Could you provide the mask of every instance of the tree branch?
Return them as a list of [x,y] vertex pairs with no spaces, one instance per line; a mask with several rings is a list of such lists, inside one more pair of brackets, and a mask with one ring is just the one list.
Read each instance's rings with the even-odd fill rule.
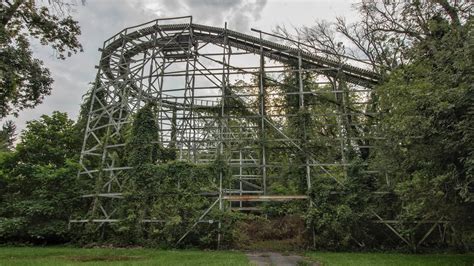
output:
[[15,13],[18,9],[25,1],[26,0],[17,0],[12,4],[8,2],[10,1],[5,1],[9,6],[9,7],[5,12],[1,19],[1,23],[3,28],[7,27],[6,26],[10,21]]

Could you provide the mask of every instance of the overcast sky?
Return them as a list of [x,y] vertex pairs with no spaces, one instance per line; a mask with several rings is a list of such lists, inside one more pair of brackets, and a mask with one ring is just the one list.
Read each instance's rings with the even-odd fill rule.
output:
[[78,114],[82,96],[87,90],[97,71],[94,67],[98,62],[100,55],[97,48],[102,47],[103,41],[124,28],[159,18],[192,15],[195,23],[217,26],[221,27],[228,21],[228,28],[251,34],[250,27],[270,32],[278,25],[285,25],[289,27],[309,26],[316,20],[326,20],[333,21],[336,16],[342,16],[351,20],[355,18],[356,14],[352,7],[353,0],[206,0],[87,0],[85,6],[78,6],[72,15],[78,20],[82,31],[80,39],[84,47],[84,52],[75,55],[64,61],[55,59],[52,49],[35,44],[33,48],[36,56],[43,60],[45,64],[50,70],[55,81],[51,95],[46,97],[43,103],[35,108],[21,112],[18,118],[12,118],[17,124],[18,134],[25,128],[26,121],[39,118],[43,114],[50,114],[55,110],[66,112],[75,120]]

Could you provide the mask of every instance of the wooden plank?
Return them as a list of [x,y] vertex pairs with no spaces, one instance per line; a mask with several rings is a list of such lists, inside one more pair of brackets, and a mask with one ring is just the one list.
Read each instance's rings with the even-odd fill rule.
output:
[[123,197],[122,193],[99,193],[97,194],[92,194],[82,195],[81,197],[85,198],[92,197],[100,197],[117,198],[123,198]]
[[261,211],[261,209],[257,207],[232,207],[231,210],[234,211]]
[[256,202],[273,201],[285,201],[298,200],[302,200],[309,199],[309,197],[305,195],[228,195],[222,197],[224,200],[231,201]]
[[409,224],[411,223],[416,224],[425,224],[442,223],[440,224],[446,223],[450,223],[450,221],[442,220],[438,221],[434,220],[427,220],[411,221],[407,222],[398,220],[373,220],[372,222],[376,223],[391,224],[404,224],[402,223]]

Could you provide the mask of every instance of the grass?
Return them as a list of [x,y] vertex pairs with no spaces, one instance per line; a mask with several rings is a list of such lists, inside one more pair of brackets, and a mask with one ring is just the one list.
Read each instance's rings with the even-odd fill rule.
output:
[[[92,248],[48,247],[0,247],[0,266],[21,265],[36,265],[40,266],[47,265],[151,265],[237,265],[249,265],[248,260],[243,252],[223,251],[174,250],[161,250],[140,248],[130,249]],[[351,265],[362,266],[366,265],[389,266],[422,266],[453,265],[457,266],[474,265],[474,253],[464,254],[427,254],[423,255],[392,253],[355,253],[333,252],[307,252],[305,256],[326,266],[341,265]],[[311,265],[303,262],[298,265]]]
[[331,266],[335,265],[340,266],[351,266],[355,265],[360,266],[368,265],[387,266],[397,266],[401,265],[406,266],[446,266],[450,265],[457,266],[464,266],[462,265],[470,266],[474,265],[474,253],[466,254],[411,254],[389,253],[354,253],[332,252],[310,252],[305,254],[309,258],[314,261],[320,262],[324,266]]
[[168,250],[140,249],[120,249],[98,248],[87,249],[83,248],[53,247],[0,247],[0,266],[19,265],[36,265],[40,266],[45,265],[136,265],[227,265],[231,266],[244,265],[249,265],[248,260],[243,253],[228,251],[205,251],[183,250],[178,251]]

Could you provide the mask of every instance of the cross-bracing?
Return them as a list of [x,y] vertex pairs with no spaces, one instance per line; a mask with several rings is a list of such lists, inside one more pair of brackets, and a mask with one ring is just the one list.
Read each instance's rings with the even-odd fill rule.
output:
[[[377,114],[369,112],[370,97],[379,78],[377,74],[364,68],[363,62],[330,55],[308,53],[301,43],[283,38],[271,42],[263,37],[276,38],[259,30],[257,37],[222,28],[194,24],[191,16],[167,19],[160,19],[125,29],[104,42],[96,85],[92,93],[92,100],[81,155],[81,176],[96,180],[100,178],[103,182],[97,190],[82,197],[92,199],[92,209],[87,218],[70,220],[75,223],[96,223],[100,226],[120,221],[116,211],[117,202],[123,199],[123,173],[134,169],[117,157],[125,148],[123,141],[124,128],[138,110],[151,101],[158,106],[156,121],[160,130],[158,142],[165,147],[175,149],[178,159],[200,164],[209,163],[218,158],[224,159],[230,169],[230,182],[223,181],[226,177],[221,173],[218,178],[217,191],[209,191],[208,196],[215,197],[215,201],[205,210],[190,230],[200,222],[206,222],[205,216],[213,208],[247,211],[259,211],[257,202],[269,201],[308,200],[308,195],[272,195],[268,188],[272,181],[280,177],[283,165],[294,163],[291,156],[302,154],[305,158],[300,162],[308,191],[312,184],[311,176],[321,174],[339,181],[341,177],[333,174],[334,169],[347,168],[346,154],[348,145],[360,151],[370,149],[370,140],[377,136],[354,136],[349,129],[361,120],[374,118]],[[312,142],[311,136],[303,140],[288,133],[287,129],[290,120],[313,108],[322,99],[332,101],[332,107],[324,113],[312,111],[311,115],[337,130],[336,137],[318,136],[326,145],[337,148],[338,154],[330,161],[320,161],[316,153],[306,145]],[[162,223],[162,219],[147,217],[141,222]],[[306,76],[312,76],[316,82],[310,87],[305,84]],[[357,108],[350,108],[347,102],[356,102]],[[289,106],[289,98],[293,99],[293,106]],[[288,160],[282,164],[281,157]]]

